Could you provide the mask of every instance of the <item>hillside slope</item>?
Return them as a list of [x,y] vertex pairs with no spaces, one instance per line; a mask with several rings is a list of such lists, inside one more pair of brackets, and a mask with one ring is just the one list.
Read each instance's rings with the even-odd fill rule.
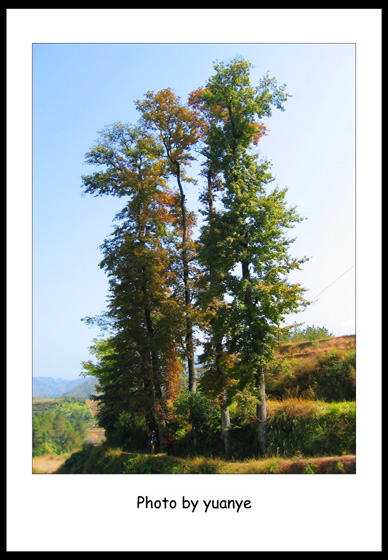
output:
[[90,377],[84,381],[80,384],[76,386],[69,391],[63,394],[63,397],[72,397],[85,399],[89,399],[91,395],[95,394],[95,390],[97,382],[97,379],[93,377]]
[[340,337],[294,343],[288,343],[279,348],[276,358],[269,368],[266,387],[268,397],[277,399],[293,396],[297,396],[309,399],[322,400],[327,402],[354,401],[356,397],[356,335],[349,335]]
[[333,337],[325,339],[320,339],[312,341],[292,342],[287,343],[281,346],[277,355],[284,357],[292,357],[297,358],[309,356],[316,354],[326,354],[335,350],[347,351],[350,350],[356,350],[356,334],[351,335],[346,335],[338,337]]

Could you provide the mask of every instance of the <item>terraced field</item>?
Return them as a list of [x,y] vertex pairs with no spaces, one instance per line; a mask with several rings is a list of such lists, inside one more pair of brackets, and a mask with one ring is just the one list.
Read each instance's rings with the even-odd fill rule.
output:
[[[99,427],[95,419],[92,422],[88,423],[87,428],[88,432],[87,441],[96,445],[97,445],[105,441],[105,432],[103,428]],[[97,405],[95,401],[90,400],[86,400],[86,403],[94,418],[97,412]]]

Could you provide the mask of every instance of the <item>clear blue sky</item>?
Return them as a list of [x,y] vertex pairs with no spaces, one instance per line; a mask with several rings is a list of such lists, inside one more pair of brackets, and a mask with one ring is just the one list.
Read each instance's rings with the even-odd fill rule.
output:
[[[295,321],[328,328],[335,336],[355,334],[355,44],[34,44],[33,52],[33,375],[76,378],[82,370],[81,362],[89,357],[88,349],[99,330],[91,329],[81,322],[81,317],[98,315],[105,309],[108,290],[106,275],[97,266],[102,257],[98,247],[111,230],[114,214],[124,203],[113,199],[82,196],[81,175],[93,171],[84,162],[84,155],[92,145],[102,127],[117,121],[136,122],[139,116],[133,103],[148,91],[171,87],[185,102],[189,92],[204,84],[214,70],[213,63],[240,55],[253,64],[251,79],[254,85],[267,71],[291,93],[284,112],[275,111],[267,123],[269,132],[259,145],[262,156],[271,160],[276,184],[288,188],[287,203],[296,206],[305,220],[293,230],[296,240],[291,251],[298,256],[306,255],[312,258],[293,278],[309,290],[308,297],[317,298],[307,311],[289,318],[288,325]],[[188,186],[187,193],[192,208],[197,207],[197,189]]]

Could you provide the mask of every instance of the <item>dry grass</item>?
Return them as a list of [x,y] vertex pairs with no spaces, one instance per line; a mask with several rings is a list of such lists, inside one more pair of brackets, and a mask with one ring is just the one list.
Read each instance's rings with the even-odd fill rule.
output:
[[85,400],[85,401],[89,409],[93,416],[96,416],[98,409],[98,403],[95,401],[88,399]]
[[321,356],[334,350],[341,351],[356,350],[356,335],[345,335],[343,336],[313,341],[306,341],[294,343],[292,342],[285,344],[278,350],[278,355],[284,357],[293,357],[298,358],[307,357],[311,357],[317,353]]
[[320,411],[324,411],[329,405],[323,401],[309,400],[301,398],[297,396],[293,396],[282,400],[267,400],[267,407],[268,415],[272,416],[281,411],[285,415],[291,417],[297,416],[303,418],[311,417],[312,415],[316,416]]
[[355,473],[356,469],[356,458],[352,455],[342,456],[314,458],[302,458],[296,457],[288,459],[282,459],[277,457],[273,457],[264,459],[253,459],[241,462],[227,462],[220,460],[213,460],[215,474],[331,474],[348,474]]
[[299,395],[305,398],[328,401],[349,400],[355,400],[355,363],[356,341],[355,334],[341,337],[317,340],[309,342],[289,343],[280,347],[277,355],[268,372],[267,391],[269,396],[275,398],[285,398]]
[[56,472],[64,463],[76,450],[74,450],[70,453],[59,455],[47,454],[37,457],[33,457],[32,470],[33,474],[51,474]]

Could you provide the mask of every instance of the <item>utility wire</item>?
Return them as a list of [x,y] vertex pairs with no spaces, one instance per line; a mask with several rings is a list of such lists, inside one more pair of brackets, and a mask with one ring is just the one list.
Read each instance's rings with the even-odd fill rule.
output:
[[346,274],[353,268],[354,268],[355,264],[353,264],[353,265],[338,277],[331,283],[327,286],[312,299],[312,303],[316,303],[315,302],[319,296],[323,293],[334,284],[341,278]]

